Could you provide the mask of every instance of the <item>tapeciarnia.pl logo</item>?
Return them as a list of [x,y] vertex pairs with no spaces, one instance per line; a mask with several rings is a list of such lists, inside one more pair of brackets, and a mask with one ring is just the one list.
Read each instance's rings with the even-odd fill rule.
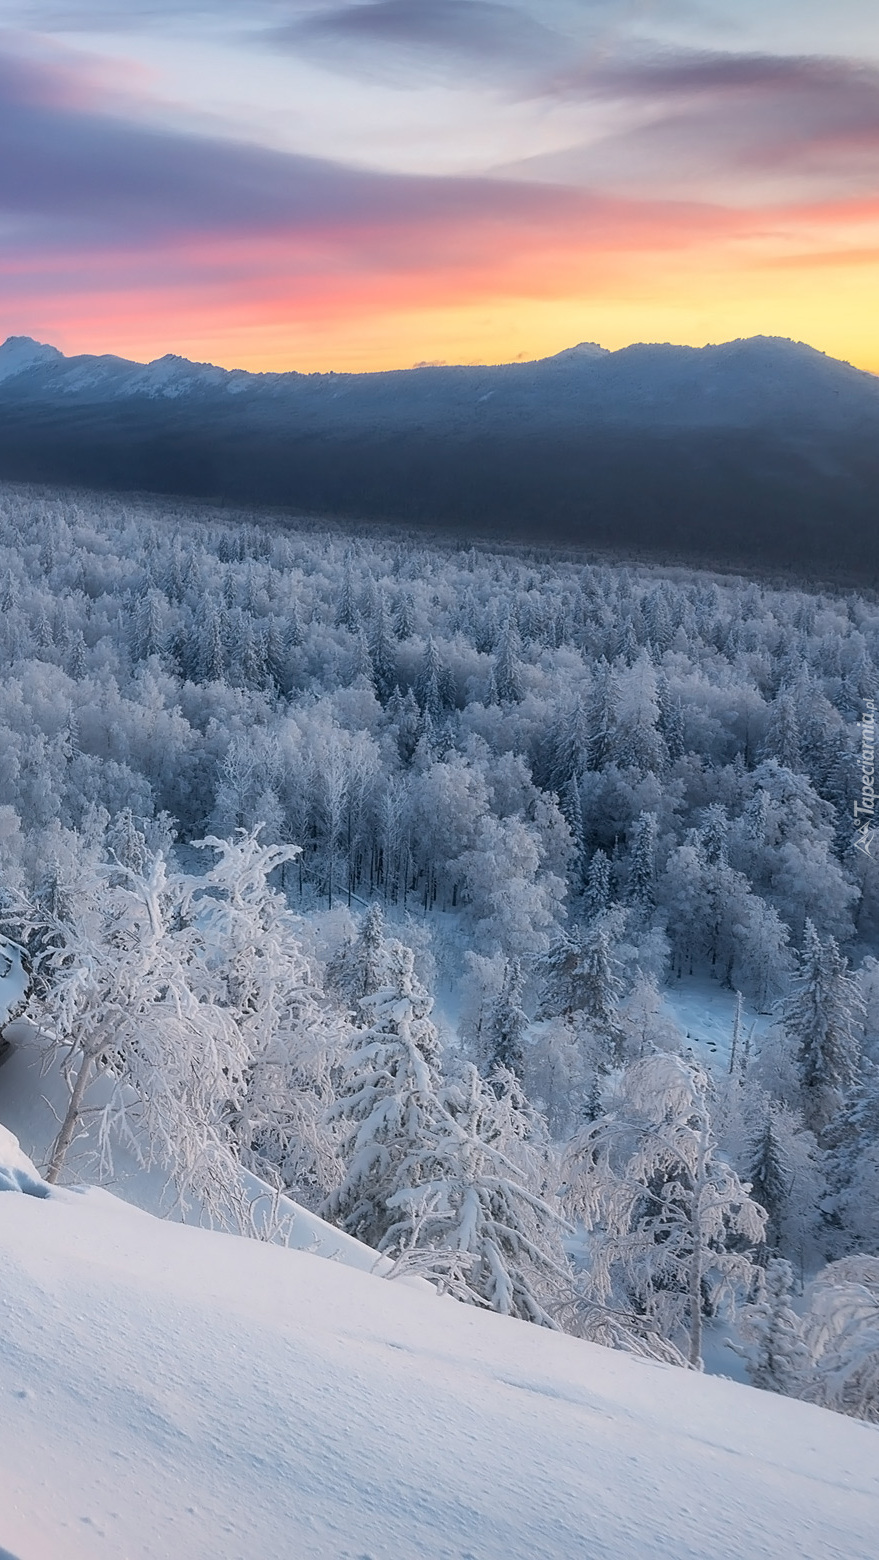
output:
[[865,712],[860,723],[861,739],[861,750],[860,767],[861,785],[860,800],[854,802],[854,817],[857,834],[855,848],[868,856],[872,855],[871,846],[876,831],[873,826],[876,800],[875,791],[875,741],[876,719],[874,700],[866,700]]

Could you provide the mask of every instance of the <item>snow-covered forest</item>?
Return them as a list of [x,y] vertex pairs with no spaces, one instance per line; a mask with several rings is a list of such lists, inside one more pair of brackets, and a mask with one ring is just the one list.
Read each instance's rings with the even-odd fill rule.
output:
[[[170,1173],[182,1200],[230,1229],[240,1217],[241,1170],[258,1177],[461,1300],[654,1358],[701,1367],[704,1326],[729,1318],[754,1385],[879,1421],[879,874],[863,812],[862,763],[879,676],[879,602],[853,593],[807,591],[673,569],[588,563],[548,553],[425,545],[398,534],[243,518],[169,504],[0,489],[0,883],[8,965],[26,969],[16,1006],[68,1089],[44,1171],[62,1180],[72,1145],[87,1128],[104,1175],[121,1148]],[[712,1049],[682,1021],[681,995],[696,988],[729,994],[728,1042]]]

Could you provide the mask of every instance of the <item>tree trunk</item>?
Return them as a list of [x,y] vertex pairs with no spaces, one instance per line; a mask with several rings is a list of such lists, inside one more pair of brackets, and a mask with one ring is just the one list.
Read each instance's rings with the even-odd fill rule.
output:
[[44,1177],[49,1184],[56,1184],[74,1136],[81,1112],[82,1104],[91,1076],[94,1060],[92,1053],[86,1053],[82,1059],[63,1123],[53,1146],[49,1166]]
[[701,1301],[702,1261],[701,1238],[694,1231],[694,1248],[690,1266],[689,1298],[690,1302],[690,1338],[689,1363],[691,1367],[698,1370],[702,1370],[702,1322]]
[[692,1206],[692,1241],[693,1245],[689,1276],[690,1334],[689,1365],[694,1369],[702,1371],[702,1282],[704,1262],[704,1240],[701,1217],[701,1198],[703,1194],[708,1143],[708,1121],[703,1117],[700,1133],[700,1143]]

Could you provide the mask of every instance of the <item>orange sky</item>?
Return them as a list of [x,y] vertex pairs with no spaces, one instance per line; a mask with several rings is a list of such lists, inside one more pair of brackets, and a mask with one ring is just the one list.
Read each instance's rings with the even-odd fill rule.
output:
[[666,340],[696,345],[754,334],[786,335],[879,373],[879,212],[830,210],[762,214],[764,223],[685,223],[670,213],[666,229],[654,216],[630,232],[591,235],[573,220],[555,232],[493,232],[461,241],[460,252],[405,265],[391,256],[356,269],[344,263],[351,234],[336,234],[326,246],[289,237],[234,243],[184,244],[151,256],[147,264],[127,253],[91,255],[17,277],[1,267],[7,334],[26,333],[50,340],[67,352],[112,352],[144,361],[170,351],[196,359],[256,370],[362,370],[409,366],[416,361],[497,362],[547,355],[584,339],[615,349],[637,340]]
[[[418,361],[493,362],[547,355],[583,339],[614,348],[639,340],[701,344],[760,333],[789,336],[879,373],[879,73],[869,53],[796,52],[748,32],[710,48],[701,37],[651,40],[630,32],[639,9],[619,3],[620,31],[600,53],[585,51],[570,70],[555,41],[574,13],[558,0],[541,9],[477,6],[434,0],[432,32],[411,0],[360,0],[353,54],[347,10],[322,0],[300,0],[292,51],[248,50],[228,32],[231,0],[210,37],[185,30],[186,9],[139,31],[129,10],[125,32],[59,29],[57,3],[43,28],[0,29],[0,125],[8,153],[0,167],[0,332],[48,339],[67,353],[111,351],[144,360],[170,352],[247,369],[354,370],[408,366]],[[425,72],[422,91],[392,74],[398,35]],[[384,78],[362,51],[374,13]],[[455,70],[436,73],[451,48]],[[186,62],[193,91],[180,97]],[[294,85],[296,113],[281,110]]]

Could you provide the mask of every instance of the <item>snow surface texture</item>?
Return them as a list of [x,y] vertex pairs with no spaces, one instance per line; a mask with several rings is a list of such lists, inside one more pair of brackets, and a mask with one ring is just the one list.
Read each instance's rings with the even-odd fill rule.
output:
[[[732,1037],[734,1030],[737,995],[706,975],[676,980],[662,990],[663,1012],[682,1030],[687,1047],[716,1073],[728,1071]],[[743,1000],[740,1017],[740,1044],[743,1048],[750,1040],[763,1041],[775,1018],[774,1012],[759,1012],[752,1003]]]
[[[635,1560],[643,1555],[672,1560],[866,1560],[874,1555],[879,1519],[879,1430],[790,1400],[644,1362],[277,1247],[159,1221],[101,1192],[59,1191],[43,1202],[24,1196],[0,1198],[0,1270],[3,1274],[3,1347],[0,1358],[0,1539],[19,1560],[203,1560],[534,1560]],[[0,1163],[13,1172],[20,1156],[9,1134],[0,1139]]]

